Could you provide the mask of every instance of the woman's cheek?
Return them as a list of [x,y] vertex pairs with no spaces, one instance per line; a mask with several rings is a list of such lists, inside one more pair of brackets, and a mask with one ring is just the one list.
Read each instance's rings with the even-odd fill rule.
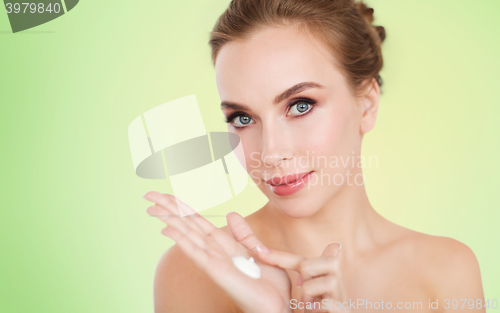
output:
[[310,169],[315,170],[316,174],[315,179],[311,181],[311,185],[316,185],[319,190],[323,188],[331,188],[335,185],[342,185],[342,181],[345,181],[349,165],[345,161],[352,157],[352,151],[356,143],[352,139],[352,128],[349,122],[349,111],[335,110],[331,109],[325,112],[322,112],[321,117],[314,122],[314,126],[311,126],[311,132],[309,137],[302,141],[306,144],[300,154],[306,154],[309,149],[310,163]]
[[338,153],[342,138],[344,125],[342,116],[338,116],[331,110],[324,110],[319,112],[315,112],[317,118],[313,119],[308,123],[307,127],[298,133],[302,133],[300,141],[303,145],[304,151],[300,152],[305,154],[309,151],[309,155],[318,156],[329,156]]
[[248,173],[252,179],[257,185],[264,182],[262,180],[263,175],[262,172],[263,162],[261,159],[261,155],[260,151],[256,148],[257,146],[255,142],[254,143],[255,137],[252,142],[252,138],[245,138],[245,136],[240,136],[242,142],[242,146],[244,151],[246,167]]

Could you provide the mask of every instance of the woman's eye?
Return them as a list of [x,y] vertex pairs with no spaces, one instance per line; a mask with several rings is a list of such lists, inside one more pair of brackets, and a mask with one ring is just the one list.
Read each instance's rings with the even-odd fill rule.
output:
[[308,103],[304,102],[298,102],[300,103],[293,104],[290,108],[288,113],[292,114],[293,115],[298,115],[302,114],[306,112],[313,106]]
[[249,117],[244,115],[240,115],[240,116],[235,117],[233,124],[234,126],[239,127],[244,127],[249,124],[251,123],[252,119]]

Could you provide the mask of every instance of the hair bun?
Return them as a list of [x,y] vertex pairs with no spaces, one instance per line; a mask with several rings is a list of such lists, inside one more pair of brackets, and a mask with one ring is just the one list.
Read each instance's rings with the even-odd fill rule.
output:
[[355,5],[357,10],[367,23],[375,29],[379,37],[381,42],[383,42],[386,37],[386,35],[385,30],[383,26],[372,26],[371,24],[374,20],[374,9],[367,6],[365,3],[361,2],[356,2]]
[[377,32],[379,36],[381,41],[383,42],[385,40],[386,36],[385,28],[382,26],[374,26],[374,27]]
[[374,13],[374,9],[367,6],[365,3],[361,2],[355,2],[356,8],[366,21],[370,24],[373,22],[374,18],[373,13]]

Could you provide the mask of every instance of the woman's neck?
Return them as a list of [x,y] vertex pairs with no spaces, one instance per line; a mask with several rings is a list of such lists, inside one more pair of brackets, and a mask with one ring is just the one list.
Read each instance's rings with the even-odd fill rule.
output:
[[386,220],[375,211],[369,202],[364,185],[351,184],[343,186],[334,197],[312,216],[301,218],[293,218],[279,212],[269,201],[264,208],[266,223],[271,230],[274,243],[280,246],[276,248],[294,253],[298,253],[307,257],[319,257],[327,245],[334,242],[342,244],[344,257],[350,259],[349,255],[353,256],[359,252],[369,249],[375,245],[375,239],[372,234],[372,230]]

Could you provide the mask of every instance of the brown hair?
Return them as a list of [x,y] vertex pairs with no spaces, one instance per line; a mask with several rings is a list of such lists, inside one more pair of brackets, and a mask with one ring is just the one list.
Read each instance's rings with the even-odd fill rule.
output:
[[339,62],[339,68],[347,78],[351,89],[357,96],[364,89],[366,80],[371,81],[370,77],[375,78],[378,84],[382,86],[382,80],[379,73],[383,65],[383,60],[380,46],[385,38],[385,29],[381,26],[372,26],[374,10],[363,3],[352,0],[232,0],[227,9],[218,19],[210,35],[209,43],[212,50],[212,61],[214,65],[218,54],[224,44],[231,41],[245,38],[262,26],[275,26],[296,25],[312,32],[325,42]]

